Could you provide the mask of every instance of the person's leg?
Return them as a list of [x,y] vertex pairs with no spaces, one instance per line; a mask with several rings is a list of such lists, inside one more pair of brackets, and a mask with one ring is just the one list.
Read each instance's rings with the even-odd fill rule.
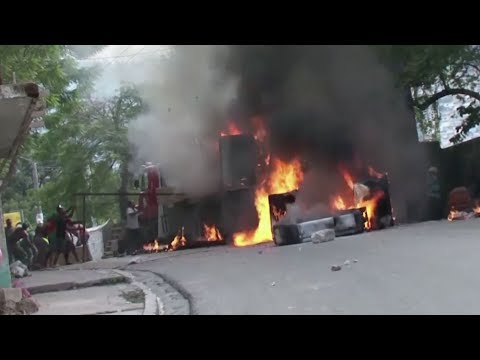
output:
[[139,229],[135,229],[135,234],[136,242],[135,240],[136,246],[135,250],[140,250],[143,246],[144,244],[143,239],[144,237],[141,229],[137,228]]
[[13,255],[15,259],[20,261],[24,264],[28,266],[28,257],[27,253],[23,250],[18,242],[17,243],[13,245]]
[[15,261],[14,258],[13,250],[13,246],[8,240],[7,243],[7,248],[9,264],[11,264]]
[[128,254],[131,255],[135,252],[136,248],[136,233],[134,229],[127,229],[127,238],[128,250]]
[[[57,266],[58,262],[58,257],[59,259],[60,254],[64,254],[65,257],[65,239],[63,238],[56,237],[56,251],[55,255],[54,262],[53,266]],[[68,255],[65,260],[66,260],[66,263],[68,263]]]
[[80,262],[79,258],[77,254],[76,247],[73,241],[68,241],[68,245],[71,252],[72,252],[75,259],[76,263],[80,263]]

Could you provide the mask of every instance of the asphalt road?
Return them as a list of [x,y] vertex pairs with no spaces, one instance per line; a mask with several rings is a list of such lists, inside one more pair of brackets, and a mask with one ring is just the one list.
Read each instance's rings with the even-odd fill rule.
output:
[[[198,314],[480,314],[480,219],[466,221],[424,223],[348,237],[340,237],[329,243],[317,244],[308,243],[300,245],[277,247],[271,244],[247,248],[216,247],[205,250],[178,252],[146,263],[135,265],[134,268],[156,272],[175,282],[191,296],[193,313]],[[359,261],[336,272],[331,272],[331,266],[355,259]]]

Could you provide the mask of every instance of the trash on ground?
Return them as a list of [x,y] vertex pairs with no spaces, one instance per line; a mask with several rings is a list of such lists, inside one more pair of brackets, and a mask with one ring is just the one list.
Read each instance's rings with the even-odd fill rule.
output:
[[276,284],[276,282],[272,282],[271,285],[271,286],[275,286]]
[[129,265],[138,264],[140,260],[139,258],[133,258],[135,259],[130,260],[128,264]]
[[339,265],[334,265],[331,267],[331,271],[339,271],[343,268]]
[[10,266],[10,271],[13,276],[13,277],[18,278],[29,276],[29,272],[27,266],[25,265],[20,261],[14,261]]

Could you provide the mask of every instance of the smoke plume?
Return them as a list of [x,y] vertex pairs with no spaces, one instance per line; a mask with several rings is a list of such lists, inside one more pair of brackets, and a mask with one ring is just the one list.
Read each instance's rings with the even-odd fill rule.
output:
[[232,47],[226,68],[231,75],[239,79],[239,84],[235,110],[246,122],[252,116],[260,114],[268,118],[271,153],[287,160],[299,155],[310,167],[297,198],[299,202],[307,202],[310,207],[320,201],[325,203],[338,184],[345,185],[336,168],[341,162],[360,176],[367,165],[390,174],[391,184],[397,217],[404,215],[407,201],[421,198],[423,172],[426,166],[423,154],[419,148],[414,117],[408,108],[404,89],[396,88],[390,71],[379,61],[371,47],[367,46],[238,46]]
[[391,179],[391,193],[398,218],[406,209],[405,200],[420,199],[418,182],[425,167],[423,153],[419,152],[415,121],[406,104],[405,90],[395,88],[390,71],[380,63],[370,47],[366,46],[177,46],[173,57],[150,74],[150,81],[142,86],[143,96],[150,108],[149,113],[138,120],[129,135],[142,158],[159,164],[168,183],[179,186],[192,193],[206,192],[218,188],[218,155],[216,151],[218,132],[228,119],[232,119],[244,129],[251,127],[250,118],[261,115],[267,122],[272,153],[284,160],[299,156],[308,166],[304,184],[297,197],[298,201],[311,210],[319,203],[327,204],[330,195],[340,186],[345,186],[342,179],[338,174],[337,167],[341,162],[354,170],[370,165],[381,171],[388,171]]
[[159,164],[163,176],[169,186],[174,186],[192,195],[200,195],[216,190],[219,183],[218,134],[225,117],[225,110],[235,94],[235,83],[221,74],[215,66],[215,62],[221,60],[221,55],[225,49],[217,46],[177,46],[172,57],[149,69],[149,79],[140,86],[141,94],[149,109],[146,115],[139,118],[130,130],[130,140],[135,145],[139,159]]

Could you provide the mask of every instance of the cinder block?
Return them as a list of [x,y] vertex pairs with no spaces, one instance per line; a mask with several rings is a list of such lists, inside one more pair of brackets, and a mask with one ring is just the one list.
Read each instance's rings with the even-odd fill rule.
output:
[[312,234],[311,238],[313,243],[320,243],[324,242],[333,241],[335,238],[335,231],[332,229],[324,229],[326,230],[321,230],[316,232]]

